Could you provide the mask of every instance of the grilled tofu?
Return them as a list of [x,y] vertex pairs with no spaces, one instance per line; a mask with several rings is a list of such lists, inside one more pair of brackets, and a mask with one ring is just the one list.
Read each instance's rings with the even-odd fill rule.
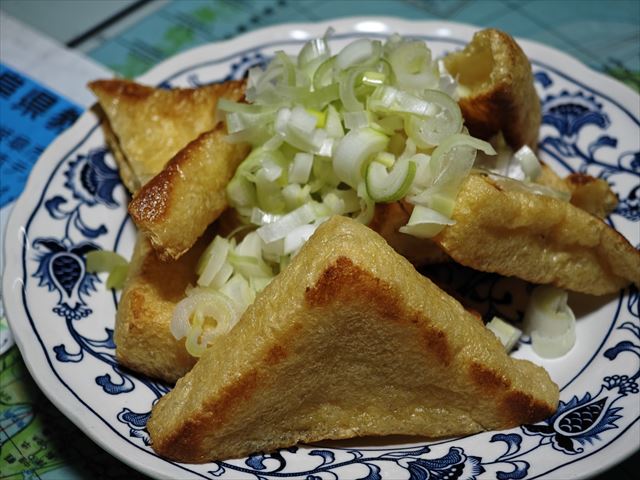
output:
[[159,172],[176,153],[202,133],[214,129],[219,122],[216,113],[217,100],[222,97],[232,100],[240,100],[244,95],[244,81],[232,81],[195,88],[177,89],[160,89],[121,79],[91,81],[89,86],[97,98],[107,120],[103,123],[107,141],[116,159],[123,182],[132,194]]
[[477,32],[463,50],[449,54],[444,59],[444,64],[451,75],[458,80],[461,94],[459,102],[466,125],[472,135],[487,140],[501,132],[509,146],[515,150],[526,144],[536,151],[541,119],[541,110],[539,98],[535,90],[530,62],[516,41],[506,33],[495,29],[486,29]]
[[180,462],[202,462],[238,457],[258,451],[269,451],[298,443],[369,435],[410,434],[436,438],[511,427],[540,420],[555,412],[560,392],[545,370],[530,362],[509,357],[498,339],[473,315],[418,272],[371,229],[345,217],[334,217],[319,227],[292,262],[263,290],[230,333],[215,340],[189,373],[178,382],[175,388],[155,405],[147,426],[156,453]]

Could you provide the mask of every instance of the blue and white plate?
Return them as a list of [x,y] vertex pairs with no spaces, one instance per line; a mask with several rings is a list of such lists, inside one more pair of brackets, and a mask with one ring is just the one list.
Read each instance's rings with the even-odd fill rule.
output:
[[[159,457],[151,449],[145,426],[152,404],[170,388],[120,368],[114,357],[113,328],[118,295],[105,289],[103,277],[86,272],[84,255],[94,249],[116,250],[129,257],[134,241],[134,229],[125,212],[128,198],[105,142],[98,118],[89,111],[41,156],[7,226],[3,295],[6,311],[22,355],[35,380],[56,406],[97,443],[123,461],[149,475],[162,478],[271,479],[286,477],[317,479],[538,478],[587,478],[621,461],[637,448],[640,435],[639,413],[640,342],[639,295],[635,287],[605,298],[569,297],[578,318],[576,346],[564,357],[553,360],[539,359],[525,342],[513,355],[542,364],[561,387],[561,403],[556,415],[539,424],[436,442],[396,437],[301,445],[270,454],[199,465],[178,464]],[[590,70],[569,56],[536,43],[520,42],[531,59],[544,114],[540,142],[541,157],[562,175],[578,171],[608,180],[619,197],[620,204],[607,221],[638,247],[640,239],[640,100],[629,88]],[[168,86],[192,86],[242,76],[250,66],[261,63],[279,49],[295,54],[306,39],[324,34],[329,24],[292,24],[263,29],[223,43],[199,47],[163,63],[140,80],[146,83]],[[381,38],[395,32],[425,39],[436,55],[459,48],[471,38],[475,28],[451,23],[410,22],[384,18],[352,18],[331,22],[336,32],[331,41],[336,49],[361,36]],[[470,274],[471,278],[458,284],[460,289],[492,311],[517,321],[523,312],[512,304],[512,287],[498,276]]]

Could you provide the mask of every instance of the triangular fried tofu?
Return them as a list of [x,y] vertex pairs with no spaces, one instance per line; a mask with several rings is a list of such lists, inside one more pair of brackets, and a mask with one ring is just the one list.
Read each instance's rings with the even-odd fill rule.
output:
[[236,457],[304,442],[369,435],[409,434],[439,437],[510,427],[540,420],[556,411],[559,393],[546,371],[530,362],[509,357],[498,339],[472,314],[419,273],[372,230],[347,218],[335,217],[322,224],[293,260],[263,291],[230,333],[217,339],[176,387],[156,404],[147,427],[151,435],[153,448],[161,455],[178,461],[199,462]]
[[197,261],[211,239],[204,238],[193,247],[190,251],[175,262],[161,262],[145,235],[138,235],[117,311],[114,335],[116,346],[116,356],[119,363],[139,373],[173,383],[191,369],[196,359],[186,352],[183,341],[177,341],[169,331],[173,312],[178,302],[184,298],[186,289],[189,284],[195,284]]
[[534,86],[530,62],[520,47],[513,38],[504,32],[494,29],[486,29],[475,33],[471,41],[462,51],[451,53],[444,58],[444,63],[449,73],[457,79],[464,92],[458,102],[461,108],[466,125],[473,136],[488,139],[501,132],[509,146],[516,150],[525,144],[536,150],[541,118],[540,102]]
[[470,175],[462,186],[457,198],[452,218],[457,223],[446,228],[433,239],[441,248],[457,262],[474,269],[517,277],[537,284],[551,284],[577,292],[599,295],[615,292],[631,283],[640,286],[640,253],[619,233],[599,218],[576,206],[553,197],[535,194],[519,189],[516,183],[494,180],[484,175]]
[[213,130],[202,134],[177,153],[170,161],[163,170],[142,187],[134,196],[128,207],[129,213],[137,227],[148,237],[159,256],[162,260],[176,259],[189,250],[210,224],[214,222],[227,207],[226,186],[234,174],[237,167],[248,154],[250,148],[247,144],[230,143],[226,141],[226,131],[223,123]]
[[89,86],[96,96],[108,120],[105,124],[106,137],[117,161],[121,176],[129,191],[133,193],[159,172],[172,157],[187,144],[201,134],[214,128],[218,122],[216,114],[216,105],[219,98],[223,97],[232,100],[240,100],[244,94],[245,81],[232,81],[195,88],[169,89],[154,88],[123,79],[92,81]]
[[226,236],[238,226],[237,216],[228,209],[223,216],[208,229],[189,251],[175,261],[166,262],[161,260],[144,235],[138,235],[117,310],[114,337],[116,345],[116,357],[121,364],[132,370],[151,377],[174,383],[195,365],[196,358],[187,353],[184,340],[177,341],[169,331],[173,313],[178,302],[185,298],[185,292],[190,285],[195,285],[197,280],[196,269],[198,260],[208,245],[216,235]]

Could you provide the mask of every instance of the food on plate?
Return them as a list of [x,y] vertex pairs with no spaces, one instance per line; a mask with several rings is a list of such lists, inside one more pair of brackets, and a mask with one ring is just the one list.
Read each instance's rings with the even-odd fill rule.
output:
[[435,264],[450,261],[450,257],[432,240],[416,237],[398,230],[408,222],[412,209],[412,205],[402,200],[397,202],[376,204],[373,217],[367,225],[382,236],[394,250],[406,258],[417,267],[431,264]]
[[[551,284],[568,290],[595,295],[602,295],[615,292],[631,283],[640,284],[640,253],[620,234],[600,219],[564,200],[529,190],[521,183],[505,177],[493,176],[489,173],[475,173],[468,176],[460,189],[451,218],[455,223],[447,226],[431,240],[420,240],[426,244],[422,250],[415,240],[389,230],[388,224],[404,224],[410,216],[410,205],[402,209],[397,207],[393,215],[383,220],[383,237],[389,231],[391,245],[416,264],[425,260],[419,256],[433,253],[433,242],[450,258],[458,263],[475,269],[523,279],[536,284]],[[600,208],[605,204],[596,197],[593,202]]]
[[114,333],[114,340],[116,344],[116,357],[121,364],[132,370],[173,384],[195,365],[196,358],[187,352],[184,341],[179,341],[172,335],[170,327],[176,305],[184,298],[186,290],[195,285],[197,278],[196,271],[199,259],[212,239],[216,234],[227,235],[237,227],[237,222],[231,212],[227,211],[222,217],[215,222],[189,250],[177,260],[163,261],[143,234],[138,234],[117,309]]
[[[232,89],[235,97],[215,99],[209,116],[225,123],[198,133],[191,126],[181,131],[182,146],[166,157],[151,180],[143,176],[128,210],[141,233],[119,310],[115,337],[119,359],[132,368],[171,381],[195,365],[156,406],[148,426],[156,451],[181,462],[219,459],[308,441],[371,434],[409,433],[434,437],[463,434],[537,421],[556,411],[559,390],[541,367],[510,358],[483,322],[413,269],[408,260],[417,265],[451,259],[474,268],[595,294],[609,293],[639,280],[640,254],[620,235],[591,213],[607,213],[614,202],[601,183],[563,181],[534,154],[541,115],[528,61],[515,42],[500,31],[479,32],[469,47],[438,62],[424,43],[393,35],[385,42],[360,38],[332,56],[326,36],[308,41],[295,59],[278,51],[266,68],[252,67],[245,82]],[[574,343],[547,349],[553,308],[538,308],[540,350],[550,355],[564,354]],[[549,305],[561,305],[567,293],[550,287]],[[216,218],[214,237],[199,237]],[[149,133],[158,123],[151,123],[136,127]],[[512,345],[517,330],[502,335]],[[576,319],[565,311],[569,330]],[[380,384],[388,390],[369,395]],[[150,326],[155,332],[140,340]],[[221,228],[229,218],[234,227]],[[406,373],[391,375],[399,366]],[[171,135],[165,130],[148,135]]]
[[259,295],[233,330],[215,341],[190,372],[177,383],[176,387],[156,404],[147,426],[156,452],[177,461],[196,462],[233,458],[259,451],[268,451],[298,443],[365,435],[410,434],[438,437],[467,434],[489,429],[499,429],[539,421],[555,411],[560,393],[545,370],[528,361],[511,358],[497,338],[474,316],[418,272],[376,233],[352,219],[336,216],[322,224],[285,269]]
[[219,121],[215,114],[216,101],[222,97],[238,100],[242,97],[244,90],[243,81],[234,81],[194,88],[176,89],[166,89],[156,88],[121,79],[93,81],[89,86],[97,98],[107,120],[103,122],[106,138],[116,160],[123,182],[131,193],[135,192],[150,179],[157,174],[176,153],[200,134],[213,129]]
[[172,383],[189,371],[197,360],[187,352],[183,342],[176,340],[170,331],[169,327],[175,306],[182,299],[188,286],[195,281],[195,269],[199,258],[212,236],[206,235],[188,252],[178,260],[171,262],[164,262],[159,259],[147,238],[143,235],[138,235],[129,266],[129,270],[118,305],[114,335],[116,346],[116,357],[119,363],[134,371]]
[[600,178],[595,178],[589,175],[581,173],[571,173],[564,180],[571,195],[571,203],[576,206],[600,218],[604,218],[614,210],[618,202],[617,196],[612,191],[607,181]]
[[550,284],[570,290],[595,295],[613,293],[632,283],[640,286],[640,254],[623,236],[596,217],[570,203],[551,196],[535,194],[523,189],[520,183],[489,175],[470,175],[461,189],[452,216],[454,222],[433,239],[458,263],[483,271],[498,272],[503,275],[517,277],[538,284]]
[[472,135],[484,139],[488,139],[501,132],[508,145],[516,150],[524,144],[536,150],[541,118],[540,104],[533,82],[533,76],[529,60],[514,39],[504,32],[494,29],[485,29],[476,33],[462,51],[452,53],[444,57],[444,63],[449,73],[458,80],[460,94],[459,105],[462,110],[466,125]]
[[242,143],[230,143],[225,140],[227,133],[222,123],[212,130],[202,134],[179,151],[160,172],[145,184],[134,196],[128,207],[129,214],[138,228],[150,241],[162,260],[177,259],[187,251],[228,206],[226,188],[237,167],[245,158],[249,150],[249,146]]

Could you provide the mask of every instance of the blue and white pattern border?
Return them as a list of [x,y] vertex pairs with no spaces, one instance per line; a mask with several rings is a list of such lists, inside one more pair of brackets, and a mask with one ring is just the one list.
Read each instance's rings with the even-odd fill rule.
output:
[[[99,248],[125,250],[132,244],[133,230],[126,217],[127,195],[120,183],[113,159],[105,146],[98,123],[85,122],[72,138],[64,155],[48,159],[50,176],[40,191],[27,190],[27,195],[38,195],[38,201],[25,217],[20,255],[22,290],[22,307],[31,327],[32,345],[39,345],[49,369],[46,373],[59,388],[67,389],[77,401],[71,408],[85,409],[122,444],[113,452],[121,458],[133,449],[140,456],[154,456],[145,427],[152,404],[170,388],[122,369],[115,358],[112,328],[117,296],[105,290],[99,277],[85,270],[85,253]],[[590,318],[585,326],[598,334],[568,374],[555,378],[562,390],[560,407],[555,415],[537,425],[527,425],[505,432],[487,432],[459,439],[428,443],[417,441],[384,447],[331,445],[300,446],[229,461],[196,466],[165,462],[176,472],[204,478],[244,478],[267,479],[290,477],[311,479],[452,478],[466,479],[483,478],[515,479],[540,477],[599,453],[636,426],[639,418],[640,322],[638,290],[633,286],[598,307],[597,319]],[[534,61],[533,66],[543,111],[543,128],[539,146],[546,161],[563,173],[583,172],[609,180],[620,199],[619,205],[608,221],[620,230],[638,230],[640,219],[640,149],[636,143],[640,124],[638,116],[621,103],[564,70],[562,66]],[[265,62],[275,49],[299,49],[301,40],[263,42],[214,60],[207,58],[183,67],[155,83],[165,87],[204,84],[228,78],[240,78],[251,66]],[[509,290],[497,276],[485,275],[462,283],[461,292],[485,303],[488,308],[516,321],[522,316],[510,306]],[[458,48],[464,40],[416,35],[425,39],[436,52]],[[339,44],[362,35],[355,32],[335,35],[334,41]],[[162,469],[146,467],[141,459],[139,468],[156,473]],[[636,133],[636,139],[623,135],[629,131]]]

